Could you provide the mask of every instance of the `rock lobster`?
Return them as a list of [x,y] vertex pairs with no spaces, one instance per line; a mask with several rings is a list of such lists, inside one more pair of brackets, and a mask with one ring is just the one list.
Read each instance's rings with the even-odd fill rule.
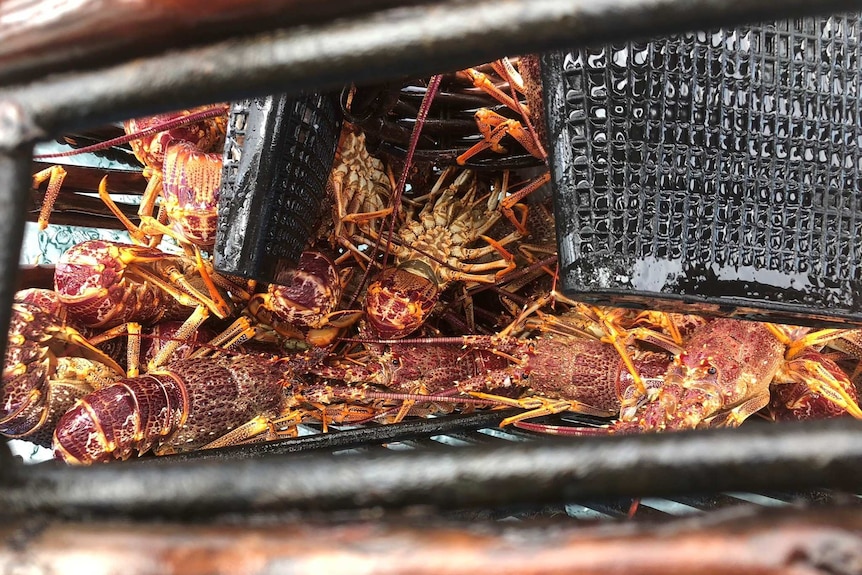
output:
[[85,396],[60,418],[54,431],[53,444],[57,457],[69,463],[87,464],[127,458],[136,452],[142,454],[152,449],[158,454],[238,443],[267,429],[275,433],[275,424],[285,405],[285,389],[297,383],[297,375],[308,366],[308,354],[288,359],[278,359],[257,355],[229,355],[212,358],[192,358],[180,360],[136,378],[121,379]]

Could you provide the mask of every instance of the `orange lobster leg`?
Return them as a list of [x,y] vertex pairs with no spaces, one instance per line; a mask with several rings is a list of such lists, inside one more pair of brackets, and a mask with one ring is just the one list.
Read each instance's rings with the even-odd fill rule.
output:
[[506,149],[499,143],[506,134],[517,140],[532,156],[544,161],[546,157],[536,144],[532,135],[519,121],[507,118],[487,109],[480,109],[475,114],[475,119],[479,130],[484,139],[457,157],[456,161],[459,165],[463,165],[471,158],[477,154],[489,148],[493,151],[499,153],[505,153]]
[[67,173],[62,166],[56,165],[40,171],[33,175],[33,187],[37,188],[43,181],[48,180],[48,184],[38,219],[39,230],[44,230],[47,228],[51,211],[52,211],[62,185]]

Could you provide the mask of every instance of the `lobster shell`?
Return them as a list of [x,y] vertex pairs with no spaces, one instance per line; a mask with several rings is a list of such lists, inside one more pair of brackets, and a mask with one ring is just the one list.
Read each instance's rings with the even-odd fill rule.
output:
[[290,370],[263,356],[240,355],[177,360],[164,368],[136,378],[127,378],[89,394],[59,419],[54,435],[54,447],[57,457],[71,463],[87,464],[127,458],[134,452],[142,454],[154,447],[157,453],[191,450],[203,446],[259,415],[277,415],[283,402],[283,386],[290,383]]

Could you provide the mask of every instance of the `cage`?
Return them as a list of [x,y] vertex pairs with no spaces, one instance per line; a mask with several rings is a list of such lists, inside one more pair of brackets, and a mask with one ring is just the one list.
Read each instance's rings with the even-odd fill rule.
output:
[[[648,573],[701,569],[731,573],[756,567],[762,571],[847,572],[859,566],[860,532],[856,512],[860,464],[859,424],[842,420],[660,435],[561,440],[492,429],[500,413],[484,413],[351,431],[206,454],[78,469],[53,465],[21,466],[0,443],[0,513],[4,518],[0,564],[9,569],[86,568],[132,572],[189,572],[363,569],[394,572],[510,570],[603,572],[616,569]],[[430,73],[510,53],[717,25],[859,7],[857,2],[694,4],[615,3],[585,8],[581,2],[394,2],[341,6],[343,18],[333,23],[327,6],[298,12],[304,27],[297,30],[276,17],[267,28],[263,12],[228,14],[243,33],[221,43],[206,44],[124,63],[127,58],[141,55],[141,45],[106,55],[103,43],[82,50],[20,53],[0,74],[4,85],[0,93],[0,195],[11,212],[24,213],[32,141],[48,134],[188,104],[304,89],[333,89],[338,82]],[[8,326],[22,222],[13,217],[1,231],[4,249],[0,324]],[[646,521],[574,525],[575,521],[627,516],[633,498],[640,498]],[[187,21],[167,19],[180,32],[188,30]],[[248,36],[249,28],[274,32]],[[694,515],[680,520],[667,517],[687,512]]]

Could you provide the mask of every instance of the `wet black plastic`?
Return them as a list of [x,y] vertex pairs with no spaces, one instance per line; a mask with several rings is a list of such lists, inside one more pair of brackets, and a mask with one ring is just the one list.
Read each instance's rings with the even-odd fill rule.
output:
[[703,312],[804,323],[846,319],[862,323],[862,202],[858,191],[862,134],[859,100],[862,74],[859,36],[862,26],[858,15],[786,21],[752,27],[687,34],[647,42],[609,45],[545,54],[542,64],[556,202],[558,243],[563,287],[568,295],[594,302],[680,310],[684,302]]
[[281,272],[297,262],[318,220],[341,126],[341,116],[337,95],[311,93],[296,97],[272,96],[233,103],[226,141],[214,266],[220,272],[276,283]]

